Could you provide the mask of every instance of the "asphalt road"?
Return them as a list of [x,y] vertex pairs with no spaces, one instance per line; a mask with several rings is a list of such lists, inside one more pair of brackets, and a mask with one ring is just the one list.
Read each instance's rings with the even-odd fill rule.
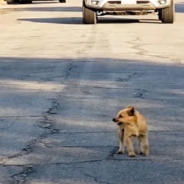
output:
[[[28,5],[4,5],[0,12],[0,139],[0,184],[184,184],[184,178],[184,64],[184,5],[181,1],[176,3],[176,22],[172,25],[163,24],[157,20],[157,15],[134,17],[100,17],[98,25],[82,25],[81,20],[81,2],[77,0],[69,1],[64,4],[52,1],[38,2]],[[138,156],[130,159],[127,155],[115,155],[118,148],[115,125],[111,120],[118,110],[132,104],[147,117],[150,131],[150,157]]]

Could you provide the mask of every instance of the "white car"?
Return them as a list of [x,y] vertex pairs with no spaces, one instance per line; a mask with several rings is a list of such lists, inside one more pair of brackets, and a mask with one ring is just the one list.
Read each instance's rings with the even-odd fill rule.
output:
[[83,23],[86,24],[96,24],[97,22],[97,18],[98,16],[111,14],[112,15],[144,15],[153,12],[158,12],[158,19],[162,21],[162,23],[174,23],[175,8],[174,1],[175,0],[83,0]]

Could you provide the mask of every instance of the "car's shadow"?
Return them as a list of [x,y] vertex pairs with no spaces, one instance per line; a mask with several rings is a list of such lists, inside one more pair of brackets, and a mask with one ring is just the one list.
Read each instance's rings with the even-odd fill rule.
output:
[[[79,24],[83,25],[82,21],[82,17],[56,17],[52,18],[26,18],[18,19],[18,21],[25,21],[39,23],[43,23],[60,24]],[[145,23],[160,24],[161,22],[159,20],[155,19],[141,19],[123,18],[109,18],[101,17],[99,18],[98,19],[98,24],[122,24],[139,23]]]
[[[82,12],[82,7],[78,7],[76,6],[77,7],[72,6],[74,7],[68,7],[70,6],[66,7],[57,6],[51,7],[32,7],[31,5],[27,7],[24,7],[25,4],[21,4],[17,3],[13,4],[16,6],[12,7],[9,7],[5,9],[8,11],[12,11],[10,10],[17,11],[25,11],[42,12]],[[33,4],[61,4],[58,2],[54,2],[56,1],[50,2],[51,1],[41,2],[34,2],[33,0]],[[16,5],[19,5],[18,8]]]
[[103,17],[104,18],[100,17],[98,19],[98,23],[101,24],[113,24],[111,23],[118,24],[118,23],[121,24],[136,23],[146,23],[159,24],[161,23],[158,19],[154,18],[156,19],[148,19],[144,18],[146,19],[138,18],[115,18],[107,17],[109,18]]

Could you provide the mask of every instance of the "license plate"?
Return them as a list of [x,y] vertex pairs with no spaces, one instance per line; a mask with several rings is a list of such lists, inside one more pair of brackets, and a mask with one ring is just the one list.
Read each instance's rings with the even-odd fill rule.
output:
[[121,0],[121,4],[137,4],[136,1],[137,0]]

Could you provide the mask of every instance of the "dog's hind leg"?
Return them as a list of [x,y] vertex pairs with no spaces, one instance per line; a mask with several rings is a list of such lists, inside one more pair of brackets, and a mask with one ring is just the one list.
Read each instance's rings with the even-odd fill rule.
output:
[[140,150],[140,154],[143,154],[147,156],[149,155],[149,147],[148,136],[146,135],[141,135],[137,138],[139,138],[139,144]]

